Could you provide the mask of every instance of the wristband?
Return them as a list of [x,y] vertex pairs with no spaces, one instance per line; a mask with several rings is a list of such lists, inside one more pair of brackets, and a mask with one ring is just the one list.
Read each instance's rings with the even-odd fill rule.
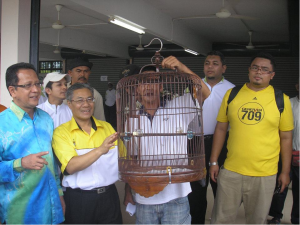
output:
[[218,165],[218,162],[209,162],[209,166]]

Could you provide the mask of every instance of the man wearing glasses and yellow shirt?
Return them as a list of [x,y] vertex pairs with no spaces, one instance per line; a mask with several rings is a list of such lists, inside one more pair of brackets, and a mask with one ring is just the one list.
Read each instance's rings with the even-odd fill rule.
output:
[[[278,166],[279,154],[281,154],[282,164],[282,171],[277,181],[282,192],[290,181],[289,176],[292,152],[292,141],[293,119],[291,104],[288,97],[281,92],[281,99],[285,105],[278,104],[277,90],[269,84],[275,74],[275,63],[273,57],[269,54],[263,52],[252,58],[249,70],[249,83],[244,84],[233,99],[229,102],[230,96],[234,89],[228,90],[223,99],[217,119],[217,125],[215,130],[212,151],[210,159],[210,175],[212,180],[218,183],[217,193],[213,210],[211,224],[231,224],[235,222],[239,206],[243,203],[245,210],[245,218],[247,224],[265,224],[274,191]],[[224,165],[219,169],[217,161],[224,142],[225,136],[229,126],[230,124],[229,137],[227,144],[228,152]]]
[[62,183],[66,189],[65,196],[66,208],[65,223],[70,224],[92,224],[96,223],[113,224],[118,224],[122,223],[122,217],[120,207],[119,197],[114,183],[118,180],[118,159],[117,134],[110,124],[104,121],[97,120],[93,115],[95,105],[94,101],[93,88],[87,84],[81,83],[75,83],[67,91],[67,103],[73,114],[72,119],[68,122],[61,125],[55,129],[53,139],[52,146],[60,164],[61,170],[64,175]]

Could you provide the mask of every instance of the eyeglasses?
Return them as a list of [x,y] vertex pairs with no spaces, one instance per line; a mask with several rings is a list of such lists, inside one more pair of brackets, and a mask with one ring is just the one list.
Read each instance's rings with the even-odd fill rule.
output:
[[254,66],[251,66],[250,69],[251,70],[255,72],[258,72],[258,70],[261,70],[261,73],[264,74],[269,74],[273,72],[274,71],[270,71],[267,67]]
[[25,89],[28,90],[32,89],[33,86],[37,86],[35,87],[40,88],[43,83],[39,83],[41,82],[32,84],[20,85],[11,85],[15,87],[20,87]]
[[95,99],[95,98],[90,97],[85,99],[83,98],[76,100],[71,100],[71,103],[73,101],[74,102],[78,105],[83,105],[86,101],[89,105],[90,104],[94,103]]

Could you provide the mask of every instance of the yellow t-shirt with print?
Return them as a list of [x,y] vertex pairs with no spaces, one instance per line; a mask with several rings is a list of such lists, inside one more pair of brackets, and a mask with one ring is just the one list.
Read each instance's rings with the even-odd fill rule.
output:
[[284,109],[281,116],[276,103],[274,89],[271,85],[264,89],[256,92],[248,88],[246,83],[229,105],[227,114],[226,115],[228,97],[232,89],[228,90],[224,97],[217,117],[217,121],[222,122],[229,122],[230,127],[229,134],[229,138],[227,144],[228,152],[224,167],[228,170],[244,175],[251,176],[269,176],[277,174],[280,148],[280,140],[279,131],[289,131],[293,130],[293,118],[291,106],[288,96],[284,95]]

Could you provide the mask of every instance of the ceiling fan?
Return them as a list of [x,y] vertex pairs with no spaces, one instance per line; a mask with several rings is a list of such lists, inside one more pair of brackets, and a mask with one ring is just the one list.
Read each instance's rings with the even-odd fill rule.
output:
[[232,45],[243,46],[247,48],[245,49],[251,50],[258,47],[258,48],[261,47],[269,47],[278,46],[278,44],[276,45],[272,44],[274,45],[256,45],[254,46],[252,42],[252,37],[253,31],[249,30],[251,31],[248,31],[249,37],[249,41],[248,45],[244,45],[232,43],[226,43]]
[[136,48],[136,50],[140,51],[144,50],[144,48],[141,43],[143,42],[141,42],[142,40],[142,34],[139,34],[139,38],[140,40],[139,44]]
[[58,54],[60,53],[59,44],[60,34],[60,30],[58,30],[58,40],[56,45],[52,45],[56,48],[55,49],[53,52],[53,53]]
[[89,26],[100,25],[109,24],[105,22],[103,22],[87,24],[68,25],[64,25],[60,20],[60,13],[61,9],[65,6],[57,4],[55,6],[57,13],[57,21],[54,22],[51,27],[43,27],[40,29],[51,28],[52,28],[56,30],[60,30],[64,28],[81,29],[85,26]]
[[231,12],[227,9],[226,9],[224,4],[224,0],[223,1],[222,8],[217,12],[215,14],[211,14],[199,16],[187,17],[174,18],[173,20],[180,20],[189,19],[212,18],[218,18],[222,19],[229,18],[241,19],[250,20],[256,20],[256,18],[243,15],[231,14]]

